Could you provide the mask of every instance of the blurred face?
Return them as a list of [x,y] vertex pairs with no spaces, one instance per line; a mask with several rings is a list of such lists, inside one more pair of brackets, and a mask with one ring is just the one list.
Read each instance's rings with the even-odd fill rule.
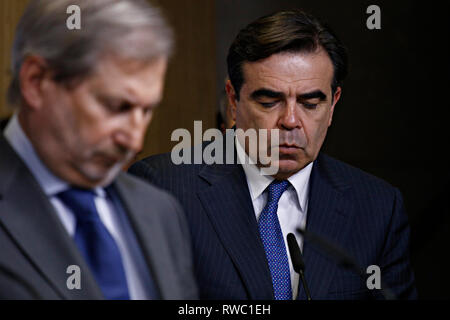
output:
[[32,90],[31,96],[24,95],[29,105],[21,119],[26,125],[26,131],[41,159],[53,173],[68,182],[77,186],[89,188],[110,183],[121,169],[142,147],[145,132],[152,117],[153,110],[162,98],[164,76],[167,62],[165,58],[159,58],[145,64],[109,57],[101,61],[96,72],[71,89],[52,80],[51,76],[46,74],[40,76],[35,99]]
[[246,130],[250,128],[259,129],[279,129],[280,142],[270,147],[279,149],[278,173],[273,177],[280,179],[285,179],[299,171],[316,158],[325,138],[328,128],[331,124],[334,107],[340,96],[341,89],[338,88],[333,97],[331,87],[333,75],[333,64],[325,51],[321,50],[311,53],[280,53],[256,62],[247,62],[243,64],[244,83],[241,89],[239,102],[236,99],[236,95],[230,82],[226,85],[232,108],[233,117],[236,122],[236,127]]

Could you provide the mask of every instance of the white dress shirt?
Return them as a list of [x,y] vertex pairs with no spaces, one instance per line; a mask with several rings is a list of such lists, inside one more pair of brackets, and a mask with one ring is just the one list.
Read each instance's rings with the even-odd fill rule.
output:
[[[52,204],[61,222],[71,237],[75,236],[76,220],[74,213],[55,195],[70,188],[69,184],[57,177],[43,164],[25,133],[21,127],[16,113],[10,121],[4,131],[4,136],[15,151],[24,162],[33,175]],[[138,269],[130,252],[122,227],[118,220],[117,214],[111,201],[106,196],[106,191],[102,188],[96,188],[92,191],[96,192],[95,204],[101,220],[115,241],[121,254],[131,299],[148,299],[149,297],[141,281]]]
[[[297,299],[299,280],[299,275],[294,271],[291,260],[286,238],[289,233],[293,233],[301,249],[303,248],[303,240],[300,234],[295,230],[298,228],[304,228],[306,224],[308,201],[309,180],[313,164],[312,162],[295,174],[288,178],[290,185],[287,190],[283,193],[279,201],[277,214],[282,232],[288,256],[291,280],[293,299]],[[249,163],[248,157],[236,137],[236,144],[237,156],[244,169],[257,222],[263,209],[267,202],[268,195],[266,189],[274,179],[272,176],[262,175],[259,169],[256,165]]]

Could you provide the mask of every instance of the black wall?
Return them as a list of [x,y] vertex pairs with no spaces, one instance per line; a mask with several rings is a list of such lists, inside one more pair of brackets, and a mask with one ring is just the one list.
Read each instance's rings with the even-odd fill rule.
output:
[[[302,1],[284,0],[216,0],[217,94],[219,98],[226,73],[225,60],[228,47],[238,31],[254,19],[277,10],[299,7],[308,11],[328,22],[348,48],[350,61],[349,75],[345,83],[343,97],[336,107],[334,120],[323,149],[326,153],[384,179],[402,191],[411,226],[412,237],[411,252],[420,298],[450,298],[450,281],[446,274],[450,265],[447,252],[450,245],[449,207],[446,202],[449,197],[449,180],[450,176],[448,147],[449,97],[449,22],[442,2],[386,1],[343,1],[321,0]],[[381,30],[368,30],[366,26],[366,7],[376,3],[381,9]]]

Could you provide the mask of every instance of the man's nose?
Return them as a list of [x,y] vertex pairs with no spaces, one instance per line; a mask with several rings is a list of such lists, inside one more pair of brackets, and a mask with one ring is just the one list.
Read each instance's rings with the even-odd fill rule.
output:
[[287,130],[291,130],[295,128],[299,128],[301,127],[301,123],[297,105],[298,104],[294,101],[288,101],[283,109],[282,109],[279,121],[280,127]]
[[149,121],[141,110],[133,110],[130,114],[128,118],[126,123],[119,129],[115,136],[116,143],[127,149],[136,153],[141,151],[144,142],[145,134]]

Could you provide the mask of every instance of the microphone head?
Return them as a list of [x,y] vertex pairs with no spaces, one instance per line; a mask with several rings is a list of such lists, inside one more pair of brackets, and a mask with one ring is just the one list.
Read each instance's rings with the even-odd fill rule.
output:
[[291,258],[291,259],[295,272],[299,273],[304,271],[305,267],[305,265],[302,258],[301,252],[294,234],[290,233],[287,236],[287,241]]

